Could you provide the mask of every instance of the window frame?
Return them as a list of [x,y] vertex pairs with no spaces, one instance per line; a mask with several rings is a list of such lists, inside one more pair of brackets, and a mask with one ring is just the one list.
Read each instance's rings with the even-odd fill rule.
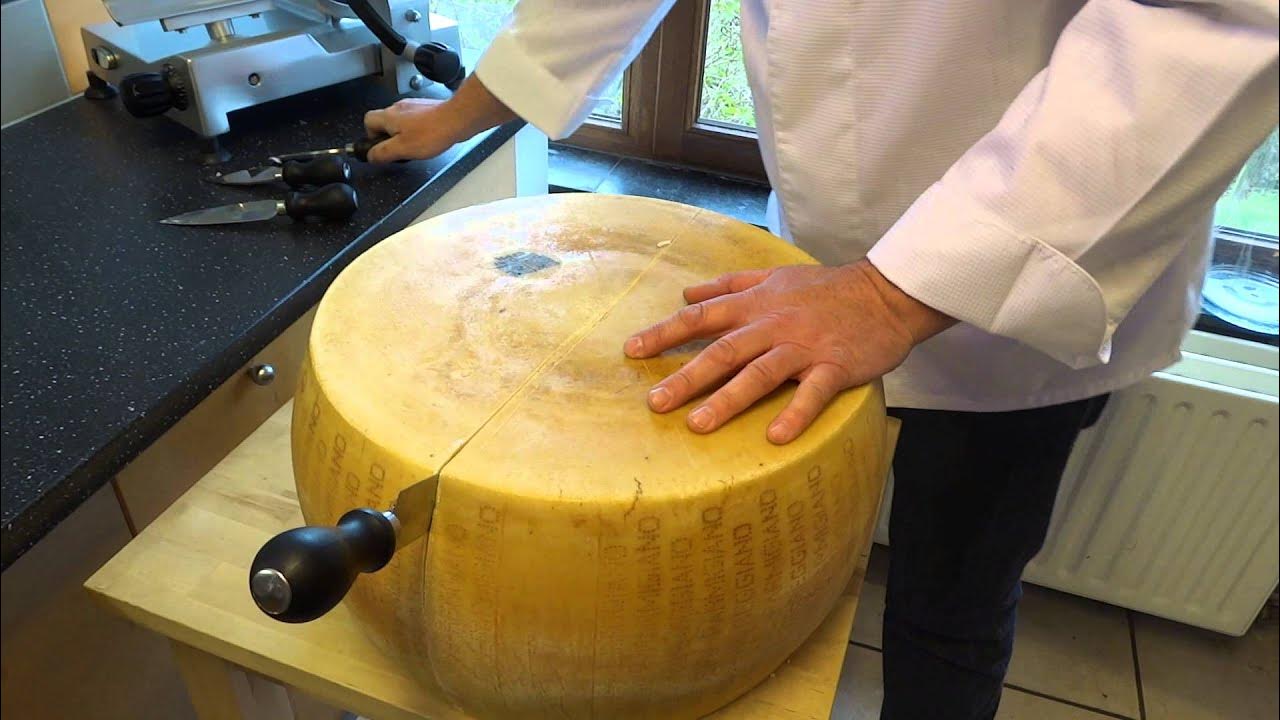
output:
[[658,39],[656,33],[630,66],[625,70],[622,83],[622,118],[616,123],[600,118],[592,117],[569,138],[565,140],[565,144],[621,155],[643,157],[648,154],[653,132],[655,96],[657,91],[658,61]]
[[678,0],[628,71],[623,83],[623,121],[617,124],[592,120],[563,142],[568,145],[660,162],[693,167],[750,180],[768,182],[755,132],[700,121],[700,101],[711,0]]

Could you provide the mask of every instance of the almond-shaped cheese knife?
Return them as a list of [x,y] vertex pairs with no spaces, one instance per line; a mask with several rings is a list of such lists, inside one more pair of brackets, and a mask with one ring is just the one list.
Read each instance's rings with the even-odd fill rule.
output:
[[222,174],[212,177],[210,181],[218,184],[244,186],[266,184],[281,181],[293,188],[312,186],[318,187],[333,183],[348,183],[351,178],[351,167],[342,156],[335,155],[314,158],[310,160],[291,160],[278,165],[269,165]]
[[255,222],[269,220],[279,215],[286,215],[296,220],[315,218],[330,220],[343,220],[351,217],[357,211],[358,203],[356,193],[350,185],[334,183],[310,192],[290,192],[282,200],[266,200],[237,203],[193,211],[160,220],[164,224],[191,226]]

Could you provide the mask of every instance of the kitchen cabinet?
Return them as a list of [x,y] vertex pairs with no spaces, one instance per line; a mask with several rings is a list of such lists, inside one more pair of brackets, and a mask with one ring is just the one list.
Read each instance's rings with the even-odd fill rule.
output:
[[0,697],[0,713],[4,718],[52,720],[133,720],[143,718],[194,719],[167,641],[129,622],[91,598],[81,585],[133,537],[112,488],[106,485],[10,567],[2,575],[2,643],[3,687]]
[[150,523],[293,395],[314,314],[314,307],[296,321],[119,473],[113,481],[126,517],[135,533]]

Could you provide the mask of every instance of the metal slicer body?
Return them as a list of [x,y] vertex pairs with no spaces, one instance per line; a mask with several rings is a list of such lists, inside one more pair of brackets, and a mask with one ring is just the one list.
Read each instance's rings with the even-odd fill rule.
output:
[[[396,95],[414,94],[431,86],[410,61],[387,50],[345,4],[327,0],[103,0],[114,21],[85,26],[81,32],[91,74],[117,87],[141,73],[160,73],[173,95],[159,100],[164,114],[207,139],[229,132],[229,112],[369,75]],[[428,13],[429,0],[375,0],[374,7],[410,42],[421,44],[436,40],[457,49],[459,42],[457,22]]]

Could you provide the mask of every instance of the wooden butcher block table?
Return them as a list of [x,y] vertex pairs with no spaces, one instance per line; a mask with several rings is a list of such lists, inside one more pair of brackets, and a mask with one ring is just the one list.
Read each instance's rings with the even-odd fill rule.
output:
[[[878,385],[841,394],[805,435],[785,447],[769,446],[762,431],[791,394],[780,390],[710,437],[689,434],[680,414],[651,415],[639,399],[654,381],[689,361],[698,350],[688,346],[647,361],[628,361],[618,352],[626,333],[680,307],[679,288],[729,270],[813,261],[765,232],[694,208],[638,198],[554,196],[477,206],[420,224],[376,246],[342,273],[318,307],[296,408],[281,409],[87,582],[87,588],[138,623],[170,638],[201,718],[290,716],[289,702],[262,675],[369,718],[442,718],[523,716],[624,717],[829,717],[897,425],[886,421]],[[394,509],[404,519],[432,507],[429,536],[411,535],[385,568],[358,581],[346,603],[310,622],[296,625],[275,621],[256,606],[248,588],[249,564],[268,539],[304,521],[327,526],[352,507],[390,508],[401,490],[415,484],[434,493]],[[301,559],[287,559],[271,570],[288,598],[308,593]],[[734,594],[725,593],[727,529],[734,530]],[[672,553],[657,555],[659,527]]]
[[[466,718],[435,688],[425,686],[404,667],[374,647],[344,605],[306,625],[286,625],[268,618],[252,603],[246,581],[250,560],[265,541],[280,531],[301,525],[289,454],[291,403],[280,410],[88,581],[86,587],[133,621],[171,639],[201,720],[260,717],[261,708],[250,704],[243,669],[266,676],[371,719]],[[867,560],[865,554],[837,605],[810,639],[764,683],[711,717],[724,719],[828,719],[848,643]]]

